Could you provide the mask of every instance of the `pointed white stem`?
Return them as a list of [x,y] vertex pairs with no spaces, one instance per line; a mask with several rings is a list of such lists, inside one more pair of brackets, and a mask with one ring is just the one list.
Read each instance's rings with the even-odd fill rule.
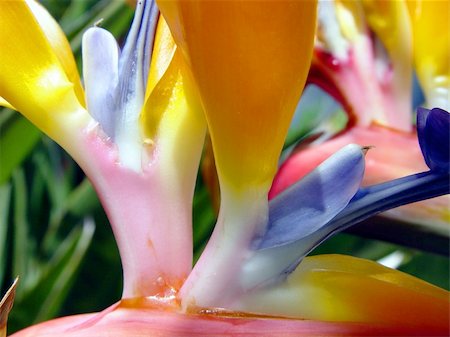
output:
[[221,184],[221,207],[218,220],[212,236],[200,259],[181,290],[182,305],[186,308],[190,306],[213,307],[224,307],[229,302],[238,297],[244,291],[239,278],[242,263],[251,251],[250,246],[252,238],[266,226],[268,209],[267,188],[261,187],[239,192],[234,191]]

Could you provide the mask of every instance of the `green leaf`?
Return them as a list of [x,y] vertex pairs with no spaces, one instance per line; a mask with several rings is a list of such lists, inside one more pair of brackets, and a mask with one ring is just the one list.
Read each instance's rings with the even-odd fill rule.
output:
[[74,281],[79,270],[83,259],[92,241],[95,228],[94,221],[89,219],[84,222],[83,226],[79,226],[75,227],[62,243],[58,247],[51,260],[42,270],[41,276],[36,282],[34,287],[29,287],[19,303],[22,312],[17,313],[17,317],[27,321],[14,323],[20,325],[27,325],[49,319],[58,313],[71,288]]
[[12,113],[9,118],[5,119],[0,122],[0,156],[1,160],[0,165],[0,184],[2,184],[9,179],[14,169],[17,168],[30,153],[33,149],[41,137],[41,132],[27,120],[16,113]]
[[78,216],[82,216],[85,214],[92,212],[96,208],[100,207],[100,203],[96,193],[92,185],[86,177],[77,187],[72,190],[67,199],[65,207],[68,213]]
[[[108,5],[104,7],[98,12],[90,12],[84,19],[84,28],[98,24],[100,22],[102,27],[110,31],[113,35],[117,36],[117,33],[121,33],[129,27],[134,12],[132,8],[126,4],[124,0],[119,0],[117,1],[108,1]],[[76,53],[80,50],[82,42],[82,37],[85,30],[79,30],[77,34],[71,36],[70,44],[73,52]]]
[[448,290],[450,287],[449,281],[450,277],[450,265],[448,257],[445,257],[433,254],[420,252],[415,252],[409,260],[397,269],[418,277],[426,281]]
[[200,255],[204,248],[213,230],[216,216],[212,206],[208,191],[204,185],[199,185],[201,186],[197,186],[193,204],[193,221],[194,225],[193,230],[193,238],[194,252],[195,260]]
[[5,269],[7,262],[6,260],[7,256],[6,252],[7,244],[8,219],[11,194],[11,184],[5,184],[0,187],[0,289],[2,289],[4,276],[5,274]]
[[52,207],[50,224],[44,240],[44,245],[48,250],[51,245],[50,243],[55,240],[55,237],[60,226],[64,218],[68,213],[80,217],[90,213],[98,207],[101,206],[95,191],[90,182],[86,177],[80,184],[67,191],[68,195],[61,195],[57,206]]
[[16,113],[16,112],[7,108],[3,108],[1,109],[0,110],[0,127],[3,131],[4,126],[15,117]]
[[46,231],[42,245],[43,250],[47,252],[51,251],[58,244],[57,234],[64,216],[64,204],[71,187],[66,178],[68,170],[64,170],[64,173],[60,172],[60,161],[55,158],[61,155],[53,147],[54,143],[49,143],[46,147],[49,152],[48,154],[41,152],[36,153],[33,157],[33,161],[37,167],[37,173],[33,173],[39,176],[43,181],[50,200],[49,200],[51,207],[49,208],[50,216],[48,227]]
[[[26,284],[27,266],[31,258],[30,249],[30,245],[31,241],[28,235],[28,228],[29,226],[27,218],[27,189],[25,175],[22,169],[14,171],[12,179],[14,191],[14,213],[13,220],[14,218],[13,247],[13,256],[12,271],[13,275],[21,277]],[[17,295],[20,297],[20,290]]]
[[76,34],[83,30],[87,27],[92,25],[93,18],[97,16],[104,8],[108,6],[111,2],[110,0],[98,0],[96,1],[72,1],[68,7],[65,10],[63,15],[59,21],[59,23],[68,38],[70,39]]

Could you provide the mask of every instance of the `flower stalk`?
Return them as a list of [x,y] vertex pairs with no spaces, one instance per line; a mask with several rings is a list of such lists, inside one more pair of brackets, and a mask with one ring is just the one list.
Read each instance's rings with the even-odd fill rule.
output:
[[[316,16],[316,1],[189,2],[181,1],[159,1],[160,16],[153,1],[138,1],[135,17],[122,53],[112,35],[97,26],[86,31],[83,43],[85,89],[79,94],[79,80],[59,57],[51,34],[44,30],[37,16],[44,9],[31,0],[15,4],[0,2],[0,41],[18,55],[19,63],[8,53],[0,63],[0,94],[4,101],[15,107],[62,145],[77,161],[95,186],[112,226],[122,260],[124,279],[123,295],[119,302],[99,313],[67,317],[41,324],[20,332],[15,336],[92,336],[175,335],[192,336],[200,334],[245,336],[252,335],[343,335],[425,333],[439,335],[448,328],[448,292],[410,276],[366,260],[334,255],[305,257],[314,247],[334,233],[365,217],[391,206],[448,192],[445,179],[448,175],[448,142],[448,113],[439,109],[420,111],[419,130],[422,150],[431,172],[360,190],[367,148],[352,144],[344,147],[302,180],[269,202],[268,193],[291,118],[305,84],[312,55]],[[199,260],[192,270],[192,199],[206,128],[210,131],[220,184],[221,198],[219,218],[212,236]],[[14,40],[31,29],[35,40],[19,44]],[[27,45],[33,42],[37,60],[27,58]],[[440,141],[429,138],[434,133]]]
[[[2,2],[1,31],[0,38],[9,51],[2,59],[0,85],[2,97],[67,150],[88,176],[96,189],[108,215],[119,247],[124,271],[124,286],[123,297],[150,296],[172,291],[180,286],[192,267],[192,235],[191,202],[205,131],[205,125],[194,87],[189,84],[189,74],[180,57],[174,56],[175,47],[163,20],[159,20],[161,27],[157,33],[155,50],[163,51],[164,63],[156,59],[151,70],[149,51],[154,32],[147,30],[156,27],[155,6],[149,1],[139,2],[134,25],[121,57],[115,40],[103,29],[94,26],[85,34],[83,49],[85,67],[87,110],[86,110],[80,83],[68,42],[52,18],[48,20],[49,14],[35,1]],[[124,119],[132,124],[121,137]],[[17,44],[14,37],[27,36],[23,44]],[[154,121],[152,126],[142,127],[141,121]],[[147,85],[145,76],[152,80],[152,86]],[[31,60],[30,53],[37,56]],[[176,253],[171,247],[178,247]]]

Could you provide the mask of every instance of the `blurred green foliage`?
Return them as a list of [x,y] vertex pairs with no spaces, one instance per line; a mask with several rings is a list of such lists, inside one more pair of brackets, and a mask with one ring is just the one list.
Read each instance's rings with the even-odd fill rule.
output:
[[[58,146],[17,113],[3,108],[0,112],[0,291],[4,293],[15,277],[20,276],[15,305],[10,317],[8,329],[10,333],[32,324],[58,316],[102,310],[121,298],[122,272],[117,248],[105,214],[91,185],[73,160]],[[444,288],[449,288],[449,258],[412,250],[392,244],[358,237],[346,234],[340,234],[321,245],[312,253],[342,253],[377,260],[400,253],[399,269],[412,274]],[[70,40],[78,63],[80,63],[80,48],[82,35],[85,29],[102,20],[100,25],[111,31],[120,41],[124,39],[132,18],[133,9],[122,0],[45,0],[43,4],[59,22]],[[215,217],[207,189],[199,175],[194,201],[194,256],[198,257],[211,233]],[[330,125],[343,125],[342,115],[331,109],[333,113],[327,113],[333,123],[320,124],[318,110],[331,110],[320,105],[309,107],[301,122],[294,123],[288,136],[286,149],[314,131],[322,133],[330,130]],[[332,127],[335,132],[340,128]]]

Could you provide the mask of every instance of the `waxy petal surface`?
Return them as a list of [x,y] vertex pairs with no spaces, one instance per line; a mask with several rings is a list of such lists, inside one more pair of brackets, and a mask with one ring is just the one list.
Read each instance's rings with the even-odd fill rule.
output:
[[291,243],[313,234],[323,227],[345,207],[358,190],[364,174],[364,155],[360,146],[354,145],[348,145],[326,160],[312,172],[269,203],[269,222],[267,230],[258,245],[257,249],[265,249]]
[[407,1],[410,12],[414,36],[414,58],[417,76],[425,94],[427,107],[439,107],[448,110],[450,109],[449,97],[450,91],[450,1],[411,0]]
[[[71,82],[47,38],[26,2],[12,1],[1,1],[0,6],[0,44],[4,50],[1,55],[0,68],[0,95],[46,133],[59,142],[63,147],[68,148],[72,146],[70,139],[75,136],[73,131],[80,127],[86,126],[90,119],[87,113],[82,107],[76,95],[74,84]],[[66,128],[70,123],[70,128]]]
[[118,71],[119,49],[114,36],[106,30],[96,27],[92,27],[84,33],[82,42],[83,62],[83,75],[86,91],[86,99],[88,110],[93,117],[101,126],[104,132],[110,137],[114,137],[116,119],[115,121],[116,88],[118,84]]
[[74,89],[80,104],[84,106],[84,102],[85,100],[83,90],[76,63],[69,42],[61,28],[57,22],[40,3],[34,0],[25,0],[28,5],[39,25],[46,37],[52,49],[59,61],[66,74],[66,75],[70,82],[74,85]]
[[268,226],[266,232],[259,237],[254,238],[253,245],[254,252],[243,263],[241,281],[244,288],[249,289],[262,284],[281,282],[300,262],[311,250],[332,234],[341,230],[338,226],[329,225],[329,222],[345,208],[358,190],[364,173],[364,153],[362,147],[355,145],[348,145],[326,160],[312,172],[286,191],[270,202]]
[[[416,134],[404,133],[378,126],[372,126],[368,128],[354,127],[323,143],[306,145],[295,152],[284,162],[278,171],[269,194],[269,198],[273,198],[310,172],[326,158],[330,156],[346,144],[353,143],[373,146],[366,155],[366,167],[362,185],[365,186],[377,184],[401,177],[428,170],[418,143]],[[381,216],[391,218],[404,222],[408,222],[447,235],[450,221],[450,214],[448,206],[450,199],[448,195],[402,206],[385,212]]]
[[320,255],[305,258],[297,269],[282,283],[253,291],[234,306],[234,310],[244,310],[257,313],[276,314],[291,317],[320,320],[393,324],[397,326],[407,325],[411,327],[416,327],[417,334],[445,334],[449,327],[450,296],[448,292],[407,274],[385,267],[374,262],[354,257],[339,255]]
[[[153,93],[156,87],[168,69],[173,59],[176,48],[176,46],[169,29],[163,17],[160,15],[155,37],[154,50],[152,57],[147,84],[145,96],[145,102],[141,111],[140,120],[145,137],[151,140],[155,139],[160,122],[168,103],[167,98],[173,90],[177,92],[178,99],[173,100],[184,99],[185,92],[175,89],[177,86],[182,89],[183,83],[180,72],[176,75],[172,75],[171,80],[172,88],[166,84],[163,90],[159,89],[157,93]],[[180,59],[176,61],[178,71],[182,71],[180,67],[183,65],[184,72],[188,71]]]
[[1,96],[0,98],[0,106],[15,110],[13,106],[3,98]]
[[162,16],[159,16],[158,24],[156,30],[154,41],[153,50],[147,83],[145,99],[147,100],[156,85],[167,69],[176,49],[176,46],[168,26],[165,20]]
[[236,337],[249,337],[253,336],[268,337],[278,336],[293,337],[312,337],[373,336],[421,336],[426,331],[426,335],[439,335],[442,330],[433,329],[421,330],[406,324],[401,325],[395,324],[373,323],[369,324],[285,319],[274,317],[257,316],[238,312],[226,312],[222,314],[221,310],[210,309],[210,314],[182,314],[166,311],[162,308],[132,308],[124,305],[114,307],[98,314],[80,315],[62,318],[36,325],[13,335],[13,337],[53,337],[57,336],[76,337],[82,336],[87,337],[136,336],[157,336],[166,337],[173,336],[195,337],[199,336]]
[[309,66],[315,25],[316,5],[314,1],[283,1],[281,7],[279,1],[212,1],[188,2],[182,1],[168,2],[160,1],[158,5],[168,24],[177,43],[191,68],[199,90],[211,134],[219,175],[237,187],[252,184],[269,184],[275,172],[278,158],[291,118],[304,84]]

